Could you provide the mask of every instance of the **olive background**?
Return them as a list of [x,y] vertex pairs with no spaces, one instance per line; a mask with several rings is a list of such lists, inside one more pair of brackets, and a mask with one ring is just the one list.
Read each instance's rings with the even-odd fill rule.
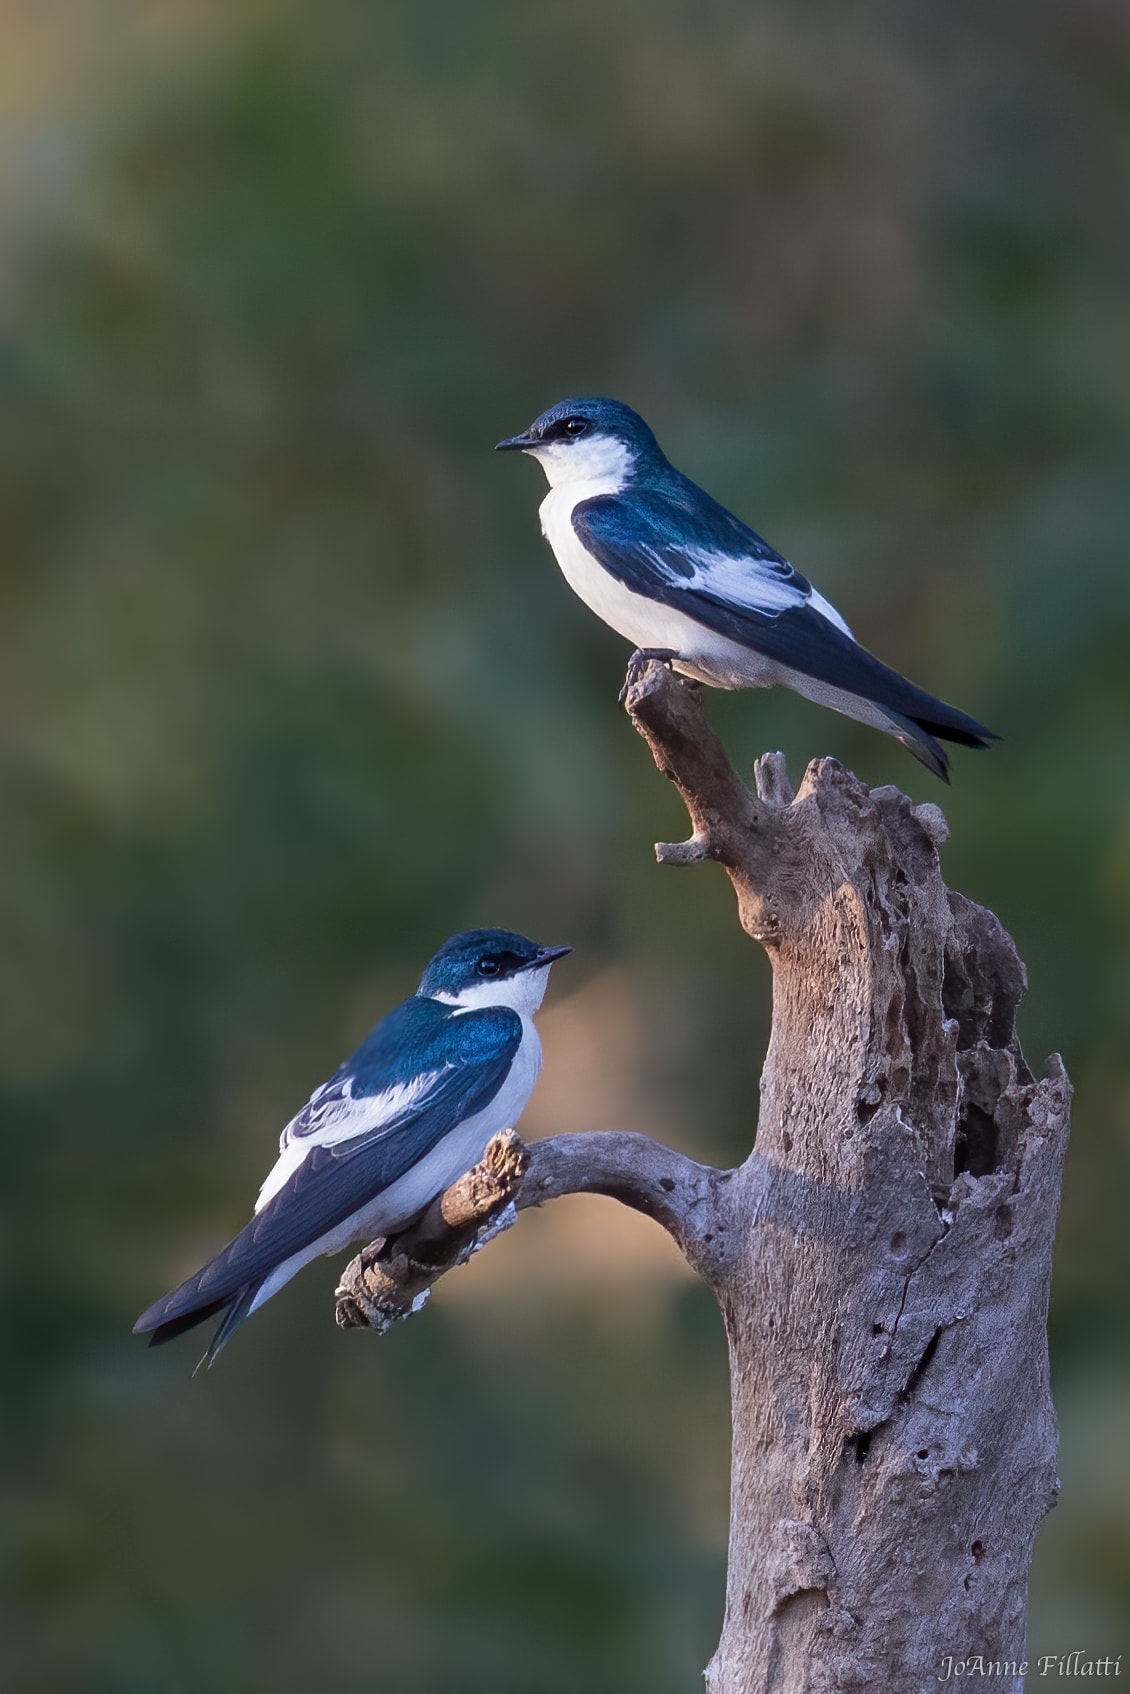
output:
[[537,531],[540,471],[489,449],[564,394],[613,393],[640,408],[675,461],[797,562],[882,657],[1003,734],[991,754],[956,753],[948,792],[888,740],[781,692],[710,696],[708,712],[740,767],[779,745],[795,773],[823,753],[946,808],[948,881],[1000,914],[1031,971],[1021,1030],[1032,1065],[1062,1049],[1079,1094],[1055,1269],[1051,1333],[1064,1495],[1041,1533],[1032,1580],[1031,1654],[1130,1649],[1128,1270],[1130,802],[1127,781],[1130,447],[1130,25],[1108,0],[599,3],[210,0],[11,0],[0,58],[0,1097],[3,1103],[3,1535],[0,1686],[14,1694],[367,1693],[613,1694],[694,1689],[721,1627],[729,1419],[721,1322],[659,1232],[609,1202],[570,1200],[534,1216],[438,1289],[427,1312],[380,1340],[333,1328],[334,1264],[313,1267],[246,1327],[212,1373],[191,1379],[196,1337],[151,1354],[129,1332],[137,1313],[242,1225],[284,1122],[458,927],[497,922],[577,949],[556,971],[542,1021],[547,1065],[524,1129],[643,1128],[715,1162],[749,1151],[768,1019],[768,964],[740,932],[722,873],[656,868],[650,847],[685,821],[615,703],[628,650],[570,595]]

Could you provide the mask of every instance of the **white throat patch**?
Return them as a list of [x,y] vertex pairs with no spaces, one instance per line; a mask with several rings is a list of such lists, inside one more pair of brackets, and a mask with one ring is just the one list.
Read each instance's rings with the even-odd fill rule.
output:
[[484,979],[471,984],[456,995],[441,991],[431,996],[464,1012],[484,1007],[507,1007],[526,1017],[532,1016],[541,1005],[546,989],[551,964],[524,970],[499,980]]
[[582,437],[575,441],[554,441],[522,450],[539,461],[552,488],[565,483],[582,482],[591,485],[593,494],[610,494],[620,491],[631,472],[636,457],[627,445],[615,436],[605,434]]

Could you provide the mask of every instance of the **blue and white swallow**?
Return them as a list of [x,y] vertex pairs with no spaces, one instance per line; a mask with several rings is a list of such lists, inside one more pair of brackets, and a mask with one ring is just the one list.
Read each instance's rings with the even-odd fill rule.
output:
[[801,695],[894,736],[936,775],[948,781],[948,759],[937,738],[980,749],[997,737],[974,719],[929,695],[883,664],[857,642],[843,617],[783,556],[668,462],[648,424],[627,405],[608,398],[571,398],[543,412],[525,432],[497,443],[497,449],[525,452],[539,461],[551,487],[540,508],[541,526],[567,582],[587,605],[636,648],[629,669],[629,681],[646,657],[662,658],[685,676],[725,689],[786,685]]
[[217,1314],[221,1320],[201,1363],[210,1364],[240,1324],[313,1259],[400,1230],[455,1180],[478,1163],[493,1135],[517,1123],[539,1075],[542,1048],[532,1020],[543,999],[550,968],[570,946],[540,947],[519,934],[498,929],[480,929],[455,935],[432,957],[415,995],[389,1013],[282,1131],[278,1160],[262,1185],[251,1222],[201,1270],[142,1314],[133,1328],[159,1345]]

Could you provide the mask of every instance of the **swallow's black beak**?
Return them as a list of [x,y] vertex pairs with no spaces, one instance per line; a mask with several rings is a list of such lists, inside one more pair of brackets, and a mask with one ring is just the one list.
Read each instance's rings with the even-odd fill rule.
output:
[[494,445],[496,451],[508,450],[521,451],[532,449],[540,445],[539,440],[528,433],[524,433],[500,441]]
[[566,945],[543,947],[539,948],[536,955],[525,968],[538,968],[552,964],[556,960],[569,954],[573,951],[572,946]]

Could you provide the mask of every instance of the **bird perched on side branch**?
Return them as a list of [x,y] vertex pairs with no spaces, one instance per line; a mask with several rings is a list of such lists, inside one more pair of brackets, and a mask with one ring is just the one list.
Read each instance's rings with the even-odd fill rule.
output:
[[570,586],[593,611],[637,647],[629,666],[629,683],[647,658],[663,658],[683,675],[726,689],[780,685],[894,736],[936,775],[948,781],[948,760],[939,739],[981,749],[997,737],[974,719],[919,689],[859,645],[842,617],[784,557],[668,462],[648,424],[631,407],[610,398],[572,398],[545,410],[523,433],[496,443],[499,450],[521,451],[538,459],[551,487],[540,508],[542,529]]
[[481,1158],[492,1136],[518,1122],[541,1067],[541,1047],[532,1019],[544,996],[550,967],[571,947],[540,947],[519,934],[499,929],[480,929],[455,935],[432,957],[415,995],[389,1013],[282,1131],[278,1161],[262,1185],[252,1221],[201,1270],[142,1314],[133,1328],[150,1336],[150,1345],[163,1343],[215,1315],[221,1320],[200,1364],[211,1364],[238,1326],[315,1257],[338,1252],[355,1242],[395,1234]]

